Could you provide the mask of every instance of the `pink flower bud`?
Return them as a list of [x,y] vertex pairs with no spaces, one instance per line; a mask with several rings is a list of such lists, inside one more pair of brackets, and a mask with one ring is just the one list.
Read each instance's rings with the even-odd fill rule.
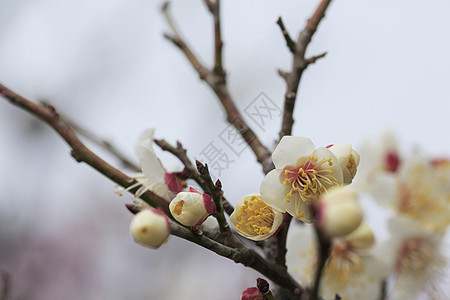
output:
[[241,295],[241,300],[264,300],[264,295],[255,287],[250,287],[243,291],[243,292]]

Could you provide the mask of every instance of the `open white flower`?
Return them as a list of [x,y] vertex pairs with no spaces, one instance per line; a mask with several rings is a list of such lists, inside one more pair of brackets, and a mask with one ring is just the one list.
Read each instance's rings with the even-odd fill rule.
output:
[[397,139],[394,133],[390,131],[384,131],[378,140],[374,141],[367,141],[362,144],[359,152],[361,159],[360,164],[358,167],[358,175],[355,179],[355,184],[360,188],[368,191],[372,190],[372,186],[377,177],[393,177],[399,169],[402,163],[402,158],[399,152]]
[[[332,240],[332,250],[324,270],[321,283],[320,293],[323,298],[328,300],[335,299],[335,295],[339,294],[342,299],[379,299],[380,288],[382,279],[386,276],[388,271],[387,264],[374,254],[370,249],[375,241],[372,231],[366,223],[362,223],[357,229],[350,234],[340,238],[336,238]],[[311,226],[306,226],[296,227],[292,226],[288,236],[287,245],[287,261],[288,269],[293,275],[299,279],[302,285],[308,286],[312,286],[317,263],[317,254],[315,238]]]
[[234,211],[230,217],[230,221],[233,226],[236,227],[238,233],[247,238],[256,241],[263,240],[268,238],[275,234],[282,223],[283,219],[282,213],[266,204],[262,200],[260,194],[249,194],[239,200]]
[[136,195],[138,197],[148,190],[154,192],[160,196],[170,200],[179,192],[183,190],[186,186],[185,181],[179,178],[174,170],[169,171],[165,169],[156,155],[153,146],[154,128],[145,131],[139,136],[135,146],[135,151],[139,161],[143,174],[141,172],[134,177],[141,186]]
[[152,248],[158,248],[167,241],[168,237],[170,233],[170,226],[168,218],[165,214],[155,209],[152,208],[148,209],[144,209],[138,213],[132,218],[130,226],[130,230],[133,237],[136,242],[144,246]]
[[261,184],[260,192],[264,202],[282,212],[287,212],[296,218],[308,223],[312,222],[311,212],[310,209],[314,202],[329,188],[339,186],[343,184],[343,176],[341,167],[336,157],[329,149],[322,147],[316,149],[314,145],[310,139],[304,137],[284,136],[272,154],[272,159],[276,169],[268,173]]
[[375,198],[379,203],[392,208],[399,214],[417,221],[422,226],[433,231],[439,231],[447,227],[450,223],[450,215],[448,212],[448,200],[450,197],[450,187],[448,187],[450,174],[436,172],[436,170],[424,156],[416,153],[405,159],[400,169],[395,177],[379,176],[375,181],[373,187],[373,194]]
[[383,243],[381,249],[383,256],[389,259],[394,276],[394,285],[389,294],[395,299],[412,299],[422,292],[428,293],[431,299],[440,299],[439,294],[435,286],[435,281],[442,277],[446,266],[445,259],[441,251],[442,234],[429,231],[410,219],[398,216],[391,219],[389,223],[389,227],[391,234],[391,239]]

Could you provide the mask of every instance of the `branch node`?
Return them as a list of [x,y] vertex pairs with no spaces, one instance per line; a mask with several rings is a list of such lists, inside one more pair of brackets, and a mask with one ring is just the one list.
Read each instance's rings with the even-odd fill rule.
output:
[[128,203],[124,205],[126,206],[126,207],[132,214],[136,214],[142,210],[143,209],[139,206],[134,204]]
[[83,161],[79,154],[75,151],[73,150],[72,149],[70,153],[73,158],[79,163],[81,163]]

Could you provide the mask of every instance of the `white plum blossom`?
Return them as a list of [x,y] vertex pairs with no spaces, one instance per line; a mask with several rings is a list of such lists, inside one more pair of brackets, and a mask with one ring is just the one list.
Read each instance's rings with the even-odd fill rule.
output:
[[130,230],[133,237],[136,242],[144,246],[152,248],[158,248],[167,241],[168,237],[170,233],[170,224],[168,219],[166,215],[162,212],[156,209],[152,208],[148,208],[142,210],[135,215],[132,219],[130,225]]
[[[358,299],[368,299],[366,300],[378,299],[381,288],[381,283],[388,272],[387,264],[373,251],[373,247],[375,240],[373,233],[369,226],[363,222],[357,229],[350,234],[339,238],[332,239],[332,249],[324,269],[321,282],[320,294],[324,299],[329,300],[335,299],[337,293],[343,300]],[[317,243],[311,226],[291,226],[288,236],[287,243],[288,252],[286,257],[287,261],[288,269],[300,282],[304,286],[312,286],[318,258],[317,257]]]
[[181,192],[177,194],[175,198],[171,201],[169,205],[169,209],[172,215],[177,221],[186,226],[193,226],[202,224],[208,216],[212,214],[214,210],[214,206],[209,195],[200,193],[191,187],[188,192]]
[[236,229],[239,234],[249,239],[256,241],[263,240],[268,238],[275,234],[282,223],[283,219],[283,214],[276,209],[271,207],[262,201],[260,194],[249,194],[239,200],[234,211],[230,217],[230,222]]
[[168,170],[165,169],[156,155],[153,146],[153,138],[155,129],[151,128],[151,129],[146,130],[139,136],[135,146],[135,151],[139,161],[143,173],[132,174],[131,177],[137,180],[136,184],[132,185],[126,189],[120,187],[116,192],[120,195],[134,188],[139,187],[135,194],[137,198],[149,190],[155,193],[159,196],[171,200],[179,192],[183,190],[186,186],[185,181],[177,176],[178,167],[173,167]]
[[389,221],[389,228],[391,235],[391,239],[384,242],[380,248],[381,254],[389,261],[392,271],[394,279],[393,286],[389,293],[393,299],[412,299],[418,294],[422,292],[427,294],[432,299],[440,299],[438,290],[435,283],[443,276],[446,265],[446,261],[441,251],[443,234],[434,232],[424,228],[419,224],[408,218],[400,216],[396,216]]
[[342,169],[336,156],[328,149],[324,147],[316,148],[310,139],[305,137],[284,136],[273,152],[272,159],[276,169],[269,172],[263,180],[260,190],[261,195],[264,202],[282,212],[287,212],[296,218],[308,223],[312,223],[311,208],[317,199],[330,188],[339,186],[343,184],[343,178]]
[[358,175],[355,181],[356,185],[363,190],[369,191],[373,190],[372,186],[377,177],[385,177],[389,178],[395,176],[402,164],[402,158],[400,154],[397,138],[393,132],[387,130],[382,133],[379,139],[364,142],[361,146],[359,152],[361,160],[358,169]]
[[405,159],[396,176],[386,177],[387,176],[378,177],[373,184],[373,192],[374,197],[379,203],[392,208],[398,214],[413,219],[422,226],[433,231],[439,231],[445,229],[450,223],[450,215],[448,206],[450,197],[449,182],[447,181],[450,176],[450,172],[440,172],[422,155],[416,153]]

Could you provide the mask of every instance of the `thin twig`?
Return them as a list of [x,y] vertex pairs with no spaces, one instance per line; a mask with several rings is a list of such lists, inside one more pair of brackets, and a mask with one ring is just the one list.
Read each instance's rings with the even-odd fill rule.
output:
[[[86,163],[122,187],[127,188],[137,183],[137,181],[123,173],[106,162],[94,153],[84,145],[65,121],[61,118],[52,105],[44,105],[30,101],[4,86],[0,83],[0,94],[7,99],[13,104],[27,111],[37,117],[41,119],[53,128],[65,141],[72,149],[71,154],[77,161]],[[161,208],[171,217],[168,208],[168,202],[163,198],[148,190],[140,198],[152,206]],[[133,194],[140,187],[136,186],[135,188],[128,190]]]
[[328,259],[330,255],[331,247],[331,240],[323,234],[321,230],[316,226],[314,226],[316,234],[318,247],[317,252],[318,250],[318,261],[316,266],[316,270],[312,289],[310,293],[310,300],[319,300],[321,279]]
[[6,300],[10,299],[11,291],[11,287],[12,283],[11,282],[11,278],[10,274],[6,271],[1,271],[1,282],[3,286],[0,292],[0,300]]
[[214,72],[217,74],[221,75],[225,75],[225,73],[223,67],[223,55],[222,57],[223,42],[221,34],[220,8],[220,0],[216,0],[215,2],[214,9],[210,11],[213,15],[214,20],[214,24],[215,48],[215,57]]
[[[283,221],[276,235],[267,240],[264,241],[263,246],[263,250],[266,256],[270,262],[274,263],[285,270],[287,273],[286,256],[287,252],[286,245],[287,234],[292,217],[287,213],[283,213]],[[276,286],[275,285],[273,291],[277,298],[285,299],[289,299],[290,295],[289,291],[287,291]]]
[[[290,223],[292,219],[291,215],[284,213],[283,216],[283,221],[277,234],[270,239],[266,241],[265,250],[271,250],[273,251],[266,252],[268,257],[269,257],[278,265],[286,269],[287,272],[286,259],[286,251],[287,253],[286,244],[286,239]],[[266,245],[270,243],[275,243],[275,247]]]
[[[141,170],[139,166],[128,158],[109,141],[97,135],[87,128],[80,125],[65,114],[59,113],[60,115],[71,128],[80,135],[84,137],[94,143],[103,148],[120,160],[121,164],[125,167],[137,172],[140,172]],[[48,105],[49,103],[43,102],[44,105]]]
[[323,52],[323,53],[313,56],[307,59],[306,60],[306,61],[308,65],[311,64],[315,63],[318,59],[325,57],[327,54],[327,52]]
[[286,42],[286,44],[290,51],[294,54],[296,50],[296,45],[294,41],[292,39],[284,25],[284,24],[281,17],[279,17],[276,23],[278,24],[281,30]]
[[271,159],[271,152],[261,142],[254,132],[243,118],[229,92],[226,81],[226,73],[223,67],[222,58],[222,48],[223,42],[221,38],[219,8],[220,1],[213,2],[207,1],[208,8],[211,6],[218,6],[212,10],[215,24],[215,65],[211,70],[204,66],[182,38],[177,29],[169,11],[169,6],[166,2],[162,7],[162,12],[173,33],[163,35],[183,52],[186,57],[199,76],[201,80],[205,81],[215,94],[221,103],[226,113],[228,122],[233,125],[253,151],[257,160],[263,167],[263,171],[267,173],[274,168]]
[[381,283],[380,296],[379,300],[385,300],[387,297],[387,279],[384,279]]
[[217,180],[216,184],[214,184],[210,176],[209,170],[207,164],[203,165],[202,163],[197,160],[196,163],[198,171],[205,184],[205,188],[206,188],[205,192],[209,194],[212,198],[214,202],[215,206],[215,210],[214,217],[217,219],[221,233],[227,237],[231,235],[231,231],[229,226],[224,215],[224,212],[222,204],[222,200],[223,194],[221,180]]
[[[154,141],[162,150],[167,151],[173,154],[183,163],[184,167],[184,172],[186,173],[187,177],[192,179],[197,182],[197,183],[205,192],[208,188],[204,179],[200,175],[196,168],[188,157],[187,154],[187,150],[183,148],[182,144],[178,141],[176,147],[173,146],[165,140],[161,140],[155,139]],[[232,214],[234,210],[233,206],[228,202],[226,198],[222,194],[222,205],[225,211],[228,215]]]
[[[286,75],[284,77],[287,85],[286,89],[283,113],[282,124],[279,136],[280,140],[283,136],[292,134],[292,127],[294,122],[293,115],[295,103],[297,96],[299,84],[304,70],[308,67],[309,64],[313,63],[318,59],[325,56],[326,52],[308,59],[305,56],[307,48],[311,41],[313,36],[316,31],[319,24],[325,15],[325,12],[332,0],[322,0],[307,23],[304,28],[300,33],[295,44],[295,50],[293,54],[293,59],[291,71]],[[294,47],[288,44],[288,46],[291,52]],[[285,27],[279,24],[282,29]]]

